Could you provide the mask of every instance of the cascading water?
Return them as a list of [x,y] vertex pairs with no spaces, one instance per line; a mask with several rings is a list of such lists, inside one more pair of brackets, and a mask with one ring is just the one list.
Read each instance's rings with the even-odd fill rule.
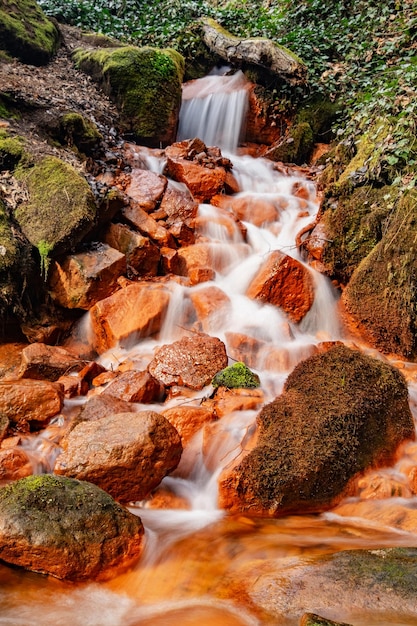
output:
[[[179,625],[223,626],[298,625],[301,610],[313,611],[321,606],[333,608],[333,619],[351,620],[355,625],[416,623],[417,611],[409,620],[393,607],[373,620],[366,592],[357,591],[359,609],[354,613],[339,587],[333,606],[326,591],[313,592],[298,605],[283,596],[280,614],[268,617],[268,601],[257,588],[257,581],[273,563],[275,574],[268,583],[273,597],[276,580],[295,578],[291,597],[300,594],[305,582],[298,582],[294,573],[307,566],[313,557],[358,548],[416,545],[414,529],[397,524],[398,510],[405,519],[417,506],[416,497],[380,500],[371,512],[368,500],[350,499],[328,514],[269,520],[226,517],[217,506],[217,478],[222,468],[241,452],[253,431],[257,410],[235,411],[218,421],[208,443],[199,432],[185,451],[178,472],[164,479],[162,486],[183,504],[178,509],[154,509],[151,502],[133,503],[129,509],[141,517],[147,531],[144,555],[138,567],[106,584],[70,585],[0,566],[0,626],[162,626]],[[265,403],[278,395],[289,372],[300,360],[310,355],[319,341],[340,339],[336,294],[329,281],[309,267],[315,286],[314,303],[300,324],[292,323],[279,308],[252,300],[245,295],[250,282],[268,253],[277,249],[304,264],[295,244],[296,234],[313,221],[318,208],[314,185],[300,175],[282,175],[271,162],[234,154],[244,119],[246,87],[242,74],[231,77],[213,76],[185,87],[179,139],[198,136],[209,145],[219,145],[233,161],[233,170],[241,191],[234,198],[246,206],[242,220],[246,237],[231,213],[207,204],[200,205],[197,221],[200,238],[210,247],[215,275],[212,281],[189,287],[172,282],[169,310],[158,338],[145,339],[127,349],[119,347],[101,356],[101,362],[109,368],[130,358],[144,368],[152,358],[155,347],[175,340],[193,329],[187,327],[191,301],[203,288],[214,287],[228,299],[227,312],[218,307],[204,322],[204,331],[223,340],[232,357],[237,334],[248,339],[256,348],[248,355],[250,367],[260,375]],[[26,448],[50,472],[57,449],[55,434],[61,423],[59,418],[38,439],[27,438]],[[409,445],[394,471],[396,480],[417,455],[416,446]],[[149,168],[161,172],[160,160],[144,150]],[[197,405],[212,391],[207,388],[186,400]],[[302,185],[305,192],[301,200],[293,191]],[[168,407],[185,401],[181,396],[170,400]],[[410,386],[413,411],[417,392]],[[67,402],[67,413],[79,400]]]

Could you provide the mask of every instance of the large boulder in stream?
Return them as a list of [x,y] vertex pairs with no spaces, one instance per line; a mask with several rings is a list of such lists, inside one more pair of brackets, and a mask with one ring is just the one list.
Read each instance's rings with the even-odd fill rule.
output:
[[120,120],[123,132],[131,132],[140,143],[157,147],[161,144],[167,145],[175,140],[176,131],[181,100],[181,88],[184,72],[184,58],[174,49],[159,49],[148,47],[140,48],[133,46],[114,48],[104,48],[92,50],[79,49],[75,51],[73,57],[77,67],[91,75],[109,97],[114,101],[120,112]]
[[225,508],[257,515],[272,516],[326,510],[348,493],[352,479],[367,468],[388,464],[393,461],[400,443],[415,438],[414,425],[408,402],[407,385],[401,373],[390,365],[342,345],[335,345],[326,352],[315,355],[301,362],[287,378],[282,395],[263,408],[257,417],[258,436],[255,448],[235,464],[225,469],[220,479],[220,504]]
[[176,468],[181,458],[182,448],[180,436],[175,428],[161,415],[152,411],[126,412],[109,415],[97,420],[80,422],[71,431],[64,441],[65,449],[56,459],[55,473],[91,482],[99,486],[121,502],[127,502],[145,499],[157,487],[164,477]]
[[140,519],[118,504],[106,493],[94,485],[74,479],[48,475],[34,475],[22,479],[0,489],[0,558],[5,562],[59,578],[80,581],[92,579],[103,580],[111,577],[135,563],[141,555],[144,530]]

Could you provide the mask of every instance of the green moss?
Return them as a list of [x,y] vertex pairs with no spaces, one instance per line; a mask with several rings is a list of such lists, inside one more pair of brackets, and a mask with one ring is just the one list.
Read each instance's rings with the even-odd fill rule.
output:
[[[175,125],[181,101],[181,88],[184,71],[184,59],[178,52],[169,49],[141,48],[127,46],[122,48],[104,49],[91,51],[81,50],[74,51],[74,59],[77,67],[91,74],[95,80],[99,82],[108,95],[114,100],[120,111],[122,127],[125,132],[131,132],[143,141],[159,138],[164,142],[166,136]],[[166,138],[172,140],[172,135]]]
[[87,118],[76,112],[68,112],[62,116],[60,124],[60,134],[63,142],[71,147],[75,147],[83,154],[91,155],[102,139],[102,136],[95,124]]
[[4,130],[0,128],[0,171],[5,170],[13,170],[24,154],[24,139],[19,136],[12,136]]
[[15,217],[24,233],[31,243],[37,247],[41,246],[42,250],[56,253],[66,251],[82,238],[93,226],[96,216],[96,207],[94,197],[86,180],[71,166],[55,157],[47,156],[32,167],[19,165],[15,173],[16,177],[26,184],[30,199],[18,206],[15,211]]
[[322,207],[323,215],[322,219],[328,239],[324,247],[323,262],[329,275],[336,279],[342,284],[346,284],[359,264],[372,250],[382,238],[385,221],[392,211],[396,196],[396,190],[389,186],[377,188],[366,185],[355,189],[350,193],[337,197],[330,195],[324,201]]
[[299,626],[351,626],[350,624],[338,622],[324,618],[316,614],[312,613],[307,613],[303,615]]
[[414,189],[397,200],[386,222],[382,239],[359,265],[353,274],[343,294],[343,301],[348,311],[357,322],[367,338],[383,352],[399,354],[407,358],[415,358],[417,354],[417,190]]
[[12,2],[2,3],[0,10],[0,48],[19,59],[25,63],[36,65],[42,65],[47,63],[55,52],[59,42],[59,33],[56,27],[46,16],[34,0],[16,0]]
[[332,563],[332,568],[337,579],[348,580],[348,584],[356,586],[363,584],[368,587],[374,583],[378,586],[380,593],[390,594],[395,593],[407,598],[414,598],[417,584],[417,552],[416,548],[387,548],[375,550],[357,550],[341,552],[328,558]]
[[256,388],[260,386],[260,380],[257,374],[253,373],[243,362],[237,362],[232,365],[227,367],[216,374],[212,380],[213,387],[219,387],[221,386],[229,388]]
[[7,270],[8,270],[13,266],[16,261],[18,250],[17,242],[14,236],[8,213],[4,204],[0,198],[0,276]]
[[293,126],[289,129],[288,133],[278,144],[274,144],[267,153],[268,158],[279,162],[302,164],[307,162],[313,148],[314,140],[313,130],[308,122],[301,122]]

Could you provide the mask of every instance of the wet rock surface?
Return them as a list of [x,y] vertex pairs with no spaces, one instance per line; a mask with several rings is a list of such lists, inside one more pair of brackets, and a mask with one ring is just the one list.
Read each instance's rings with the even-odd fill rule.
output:
[[0,489],[0,558],[8,563],[60,578],[77,581],[108,578],[132,565],[139,559],[142,549],[143,526],[139,518],[120,506],[105,492],[93,485],[72,479],[48,475],[27,477]]
[[150,411],[142,411],[137,413],[127,412],[109,415],[98,420],[80,422],[68,435],[65,442],[65,449],[58,457],[53,471],[57,474],[88,481],[96,484],[120,502],[128,502],[144,499],[161,481],[163,477],[171,472],[178,465],[182,451],[180,436],[172,425],[160,414]]
[[218,338],[198,333],[184,338],[171,344],[160,347],[157,351],[154,358],[149,365],[149,371],[154,377],[166,386],[180,385],[196,390],[201,389],[210,382],[215,373],[226,366],[228,361],[225,346]]

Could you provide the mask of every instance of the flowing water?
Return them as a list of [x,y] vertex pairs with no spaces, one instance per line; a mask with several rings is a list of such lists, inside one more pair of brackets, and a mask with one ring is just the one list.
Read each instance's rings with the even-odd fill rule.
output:
[[[417,498],[412,495],[408,479],[410,468],[417,466],[417,445],[409,444],[395,467],[369,474],[358,486],[357,494],[329,513],[266,520],[227,515],[217,507],[217,479],[222,467],[239,454],[253,431],[257,410],[231,412],[217,422],[208,443],[200,432],[188,447],[181,462],[182,471],[164,479],[163,486],[178,505],[160,510],[152,502],[132,503],[130,510],[141,517],[147,532],[144,556],[136,568],[107,583],[75,585],[0,565],[0,626],[170,626],[175,624],[207,626],[296,625],[305,611],[325,613],[327,617],[357,624],[417,624],[417,607],[378,602],[364,587],[350,594],[330,579],[315,589],[314,560],[349,549],[417,546]],[[211,247],[215,276],[214,280],[188,288],[173,282],[169,309],[159,337],[145,339],[127,349],[117,348],[99,358],[108,368],[132,359],[145,368],[156,346],[174,341],[186,333],[192,299],[198,291],[212,286],[226,294],[229,300],[226,311],[220,305],[204,322],[204,331],[225,341],[230,358],[240,358],[235,345],[245,346],[245,361],[259,374],[266,403],[278,395],[289,372],[323,340],[348,340],[339,325],[337,292],[326,278],[306,266],[314,279],[315,295],[313,306],[300,324],[293,324],[279,308],[247,299],[244,292],[269,252],[278,249],[305,264],[294,242],[298,231],[313,221],[319,207],[314,184],[298,173],[281,174],[271,162],[236,154],[245,113],[247,88],[242,75],[232,77],[212,76],[186,86],[179,133],[181,139],[198,136],[209,145],[218,145],[231,160],[241,191],[237,198],[247,207],[243,220],[245,236],[231,214],[210,205],[200,205],[198,219],[199,238]],[[23,442],[40,472],[51,471],[57,453],[60,428],[82,399],[68,401],[63,415],[58,417],[42,435]],[[396,362],[408,374],[411,406],[416,417],[417,393],[412,364]],[[150,168],[160,172],[164,164],[148,151],[144,151]],[[185,400],[197,404],[212,391],[207,388]],[[169,400],[171,406],[185,401],[181,397]],[[306,572],[307,578],[299,580],[300,571]],[[86,318],[84,332],[89,332]]]

